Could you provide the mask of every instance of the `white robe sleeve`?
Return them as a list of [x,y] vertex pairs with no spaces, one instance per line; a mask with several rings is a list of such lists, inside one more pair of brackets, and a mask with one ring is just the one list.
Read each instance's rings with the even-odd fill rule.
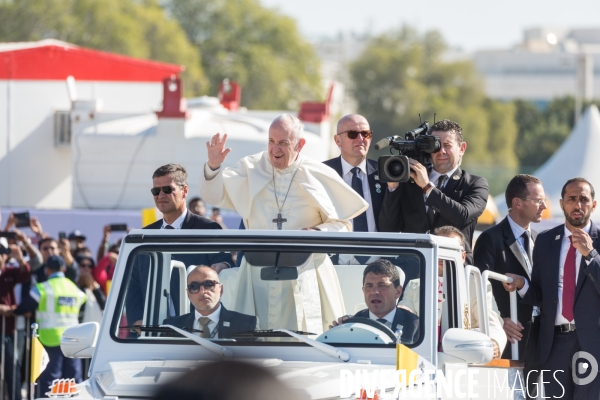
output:
[[203,200],[218,207],[234,209],[233,205],[226,194],[224,190],[223,175],[221,167],[215,171],[211,170],[207,163],[204,166],[204,170],[200,180],[199,189],[199,193]]

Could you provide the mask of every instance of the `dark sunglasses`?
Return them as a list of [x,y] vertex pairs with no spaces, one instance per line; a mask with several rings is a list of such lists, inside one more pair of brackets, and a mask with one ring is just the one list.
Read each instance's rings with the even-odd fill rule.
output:
[[176,189],[171,186],[164,186],[160,187],[154,187],[150,189],[152,194],[155,196],[157,196],[159,195],[161,190],[167,195],[172,193],[172,192]]
[[190,293],[195,294],[199,292],[201,287],[203,286],[206,290],[212,291],[220,282],[213,280],[206,280],[202,282],[198,282],[194,281],[187,285],[187,289]]
[[365,130],[361,131],[353,130],[349,130],[338,133],[338,135],[345,133],[347,133],[348,138],[351,139],[356,139],[360,133],[363,138],[367,139],[372,137],[373,131],[371,130]]
[[92,269],[93,267],[93,265],[89,263],[80,263],[79,266],[81,268],[88,268]]

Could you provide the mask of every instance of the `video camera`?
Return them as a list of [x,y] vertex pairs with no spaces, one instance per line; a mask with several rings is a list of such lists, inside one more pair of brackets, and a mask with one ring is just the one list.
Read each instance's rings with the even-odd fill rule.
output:
[[424,121],[421,125],[405,134],[405,140],[401,140],[399,135],[385,138],[375,144],[375,149],[380,150],[386,147],[392,147],[399,151],[399,155],[382,156],[378,159],[379,173],[379,179],[383,182],[407,182],[410,178],[410,169],[409,158],[413,158],[426,167],[429,173],[433,167],[430,154],[439,151],[441,147],[440,138],[431,135],[428,121]]

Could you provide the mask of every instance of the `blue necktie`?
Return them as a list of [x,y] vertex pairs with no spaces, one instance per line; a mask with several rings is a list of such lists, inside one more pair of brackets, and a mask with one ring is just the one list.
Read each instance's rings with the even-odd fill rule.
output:
[[[367,221],[366,212],[362,213],[353,219],[353,231],[358,232],[368,232],[368,226]],[[362,180],[360,178],[358,174],[360,170],[358,167],[354,167],[351,171],[353,175],[352,176],[352,188],[364,199],[362,184]]]

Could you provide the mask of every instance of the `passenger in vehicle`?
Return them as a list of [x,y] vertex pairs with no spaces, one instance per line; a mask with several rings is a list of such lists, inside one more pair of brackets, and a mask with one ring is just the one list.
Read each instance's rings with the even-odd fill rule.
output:
[[367,305],[367,309],[359,311],[353,317],[348,315],[339,318],[330,325],[330,328],[343,323],[351,318],[368,318],[380,322],[395,332],[399,329],[402,329],[401,343],[414,343],[418,339],[419,321],[418,317],[412,313],[395,305],[402,292],[403,288],[400,284],[400,277],[397,267],[384,258],[368,264],[363,273],[363,292],[365,301]]
[[[487,307],[487,312],[489,324],[489,335],[494,345],[494,358],[500,358],[507,342],[506,335],[502,327],[503,321],[499,314],[497,305],[492,292],[491,284],[488,281],[486,293]],[[420,280],[416,279],[408,282],[402,299],[397,306],[413,312],[415,315],[419,316],[420,292]],[[444,259],[438,259],[438,325],[441,323],[443,294]],[[470,300],[471,318],[471,328],[475,329],[479,327],[477,314],[478,306],[474,281],[471,279],[469,283],[471,296]],[[465,238],[461,231],[454,227],[450,226],[438,227],[434,232],[435,235],[453,238],[457,238],[462,247],[465,240]],[[466,251],[462,250],[462,261],[465,262],[466,258]]]
[[[368,204],[329,167],[321,163],[303,156],[301,152],[306,142],[303,136],[304,127],[300,120],[287,113],[276,118],[269,128],[268,151],[244,157],[231,167],[224,168],[223,164],[231,149],[226,147],[226,135],[215,134],[207,144],[207,162],[204,166],[200,182],[200,194],[208,202],[218,207],[233,209],[241,215],[246,229],[333,231],[348,231],[352,229],[350,219],[366,211]],[[311,332],[317,334],[322,333],[332,319],[345,313],[343,299],[334,267],[326,255],[315,255],[300,272],[298,280],[266,281],[261,279],[259,268],[253,268],[244,260],[240,261],[239,284],[236,290],[234,310],[259,316],[262,329],[284,328]]]
[[228,310],[219,302],[223,292],[223,286],[219,281],[219,277],[216,271],[206,266],[196,266],[189,273],[187,279],[187,295],[195,310],[185,315],[165,319],[163,324],[175,326],[179,328],[188,328],[202,330],[200,337],[205,338],[231,338],[232,334],[251,331],[258,329],[257,317]]

